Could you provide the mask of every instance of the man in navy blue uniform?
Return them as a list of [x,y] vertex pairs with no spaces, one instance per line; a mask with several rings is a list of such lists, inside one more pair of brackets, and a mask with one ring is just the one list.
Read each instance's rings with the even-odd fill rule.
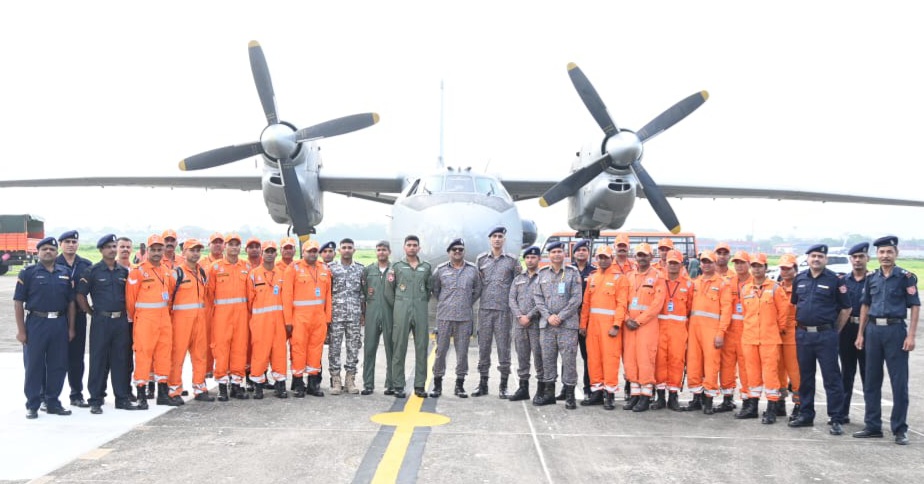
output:
[[813,425],[815,415],[814,404],[816,360],[821,370],[827,401],[827,412],[831,420],[830,435],[843,435],[842,429],[844,392],[842,377],[838,364],[838,334],[845,324],[850,313],[850,305],[847,286],[843,278],[826,268],[828,246],[816,243],[807,250],[809,269],[798,274],[794,280],[791,301],[796,307],[796,343],[801,382],[799,393],[801,404],[800,416],[789,422],[789,427],[807,427]]
[[[68,345],[68,360],[67,377],[70,389],[70,406],[84,408],[89,406],[83,396],[83,378],[85,370],[84,360],[87,338],[87,313],[77,307],[77,314],[74,323],[75,335]],[[65,267],[71,280],[72,290],[75,286],[82,273],[92,265],[91,261],[79,256],[77,252],[79,245],[79,233],[75,229],[65,232],[58,237],[61,253],[54,262]]]
[[52,237],[47,237],[37,244],[39,263],[25,268],[19,273],[14,295],[14,310],[17,327],[17,339],[23,346],[23,356],[25,371],[24,393],[27,399],[26,406],[28,419],[36,419],[43,399],[47,407],[47,413],[65,416],[71,414],[70,410],[64,409],[59,399],[67,370],[67,355],[68,341],[74,338],[74,324],[76,313],[70,277],[66,268],[55,263],[59,243]]
[[[572,264],[580,272],[582,279],[582,295],[586,290],[587,282],[590,275],[597,270],[596,266],[592,264],[590,256],[591,248],[591,240],[587,239],[583,239],[574,244],[572,252]],[[582,357],[584,369],[583,380],[583,386],[584,400],[589,402],[591,393],[590,388],[590,381],[587,360],[586,337],[579,333],[578,340],[580,353]],[[556,397],[557,400],[565,400],[564,387],[561,394]]]
[[[908,379],[909,375],[909,353],[915,348],[915,336],[920,310],[920,301],[917,289],[917,279],[915,275],[895,265],[898,254],[898,237],[888,236],[875,240],[880,268],[868,276],[863,293],[859,333],[855,342],[856,349],[866,349],[866,375],[864,383],[865,415],[865,428],[852,436],[858,438],[883,438],[881,412],[881,389],[883,381],[883,361],[887,367],[891,383],[893,406],[889,424],[897,445],[908,445],[906,417],[909,403]],[[911,308],[910,325],[906,322],[907,308]]]
[[125,285],[129,270],[116,262],[118,238],[113,234],[107,234],[96,243],[103,259],[82,273],[76,285],[76,300],[78,307],[92,317],[90,332],[90,358],[88,384],[90,413],[101,414],[109,375],[111,370],[116,409],[138,410],[130,401],[131,393],[130,385],[132,362],[132,329],[127,319],[125,304]]
[[844,389],[844,423],[850,423],[849,415],[855,379],[858,372],[862,383],[865,382],[864,365],[864,351],[856,348],[855,343],[858,334],[860,317],[862,291],[869,273],[867,269],[869,258],[868,252],[871,245],[867,242],[862,242],[851,247],[848,252],[853,271],[845,277],[851,304],[851,313],[847,323],[840,332],[838,348]]

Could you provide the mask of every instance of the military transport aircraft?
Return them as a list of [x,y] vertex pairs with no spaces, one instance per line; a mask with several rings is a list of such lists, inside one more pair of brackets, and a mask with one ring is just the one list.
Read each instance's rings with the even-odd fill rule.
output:
[[405,234],[417,234],[422,240],[421,257],[432,262],[446,259],[445,247],[457,236],[465,239],[469,257],[488,249],[487,233],[500,224],[508,228],[506,250],[513,252],[534,242],[538,236],[535,222],[520,218],[515,202],[536,197],[544,207],[568,198],[570,227],[584,236],[593,237],[601,230],[621,228],[638,197],[647,199],[668,230],[680,232],[680,224],[666,197],[735,198],[756,198],[899,205],[924,207],[924,201],[754,188],[656,184],[641,163],[643,144],[688,116],[709,98],[705,91],[695,93],[662,113],[636,132],[617,127],[590,81],[576,64],[568,64],[568,74],[583,103],[603,131],[603,139],[584,145],[572,163],[572,173],[563,180],[502,178],[464,168],[443,168],[429,175],[403,176],[336,175],[323,172],[317,140],[348,133],[374,125],[380,119],[376,113],[352,115],[301,129],[278,118],[273,87],[263,50],[255,40],[248,45],[251,69],[267,123],[258,141],[214,149],[184,159],[178,164],[183,171],[201,170],[257,156],[263,158],[262,177],[195,176],[155,177],[102,177],[0,181],[0,187],[106,186],[182,187],[220,189],[261,190],[270,216],[275,222],[289,225],[304,242],[323,218],[323,191],[394,205],[389,239],[399,255]]

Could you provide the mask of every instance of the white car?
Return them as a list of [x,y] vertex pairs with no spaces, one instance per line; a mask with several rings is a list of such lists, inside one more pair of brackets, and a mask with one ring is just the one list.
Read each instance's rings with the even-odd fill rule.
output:
[[[827,258],[827,268],[839,275],[850,273],[853,269],[849,259],[849,256],[842,254],[829,255]],[[802,255],[797,258],[798,264],[797,272],[801,272],[808,269],[807,255]],[[777,280],[779,276],[779,266],[773,266],[767,270],[767,277],[773,280]]]

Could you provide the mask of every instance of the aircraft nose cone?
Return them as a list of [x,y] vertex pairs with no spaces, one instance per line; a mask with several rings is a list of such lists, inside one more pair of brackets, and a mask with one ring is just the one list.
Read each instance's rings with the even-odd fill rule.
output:
[[298,146],[295,140],[295,131],[290,127],[284,124],[273,124],[265,128],[260,137],[260,141],[265,153],[278,160],[293,158]]

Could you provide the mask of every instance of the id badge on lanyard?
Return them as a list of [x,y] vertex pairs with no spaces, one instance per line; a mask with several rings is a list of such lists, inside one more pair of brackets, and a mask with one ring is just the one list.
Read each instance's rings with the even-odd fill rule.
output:
[[321,292],[320,288],[315,287],[315,296],[319,298],[321,297]]
[[674,308],[674,304],[673,301],[669,301],[667,307],[668,312],[673,312]]
[[280,291],[280,289],[278,285],[274,285],[273,290],[273,294],[275,295],[279,295]]
[[163,301],[167,302],[169,300],[169,296],[168,292],[164,292],[163,291],[162,296]]
[[559,284],[558,282],[558,294],[565,294],[565,284],[564,282],[560,282]]

